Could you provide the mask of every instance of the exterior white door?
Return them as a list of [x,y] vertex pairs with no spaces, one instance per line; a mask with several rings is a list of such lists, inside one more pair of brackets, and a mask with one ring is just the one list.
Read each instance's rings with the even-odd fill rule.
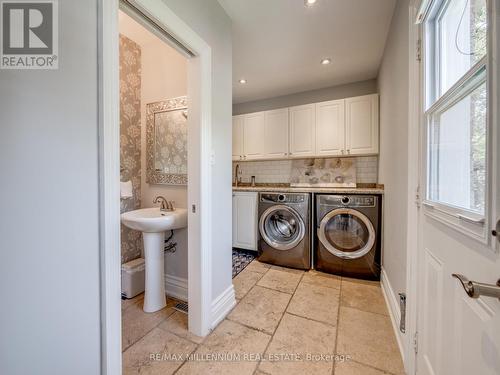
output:
[[255,192],[233,192],[233,222],[232,226],[233,240],[233,247],[251,250],[257,250],[257,202],[258,194]]
[[[472,285],[477,293],[478,285],[463,284],[452,274],[459,274],[473,281],[495,285],[500,277],[499,241],[494,232],[500,213],[498,98],[497,66],[489,63],[488,54],[493,53],[498,56],[497,49],[489,50],[486,45],[487,29],[492,30],[491,24],[486,28],[486,1],[441,1],[435,0],[424,23],[424,39],[433,43],[424,43],[423,51],[425,90],[423,110],[424,123],[421,142],[422,168],[421,178],[422,200],[419,217],[417,329],[418,346],[416,361],[417,375],[500,375],[500,302],[498,298],[484,295],[472,299],[464,290]],[[499,1],[488,2],[497,16],[489,18],[488,22],[499,18],[498,7]],[[497,35],[490,34],[495,46],[499,46]],[[467,20],[468,27],[460,27],[460,19]],[[435,35],[439,29],[439,37],[434,41],[429,36]]]
[[265,136],[265,116],[264,111],[250,114],[244,116],[243,127],[244,160],[261,159],[265,157],[265,144],[264,140]]
[[290,153],[292,157],[315,156],[315,107],[314,103],[309,105],[303,105],[290,108]]
[[240,115],[238,116],[233,116],[232,125],[232,160],[241,160],[243,157],[243,123],[244,115]]
[[368,95],[345,99],[346,133],[346,150],[347,154],[359,155],[372,154],[378,153],[379,149],[378,141],[379,133],[379,113],[378,94]]
[[323,102],[316,104],[316,155],[327,156],[343,155],[345,151],[345,100],[337,100],[333,101]]
[[288,135],[288,129],[289,125],[288,120],[288,108],[284,108],[265,112],[265,150],[266,158],[283,158],[288,156],[288,146],[289,142]]

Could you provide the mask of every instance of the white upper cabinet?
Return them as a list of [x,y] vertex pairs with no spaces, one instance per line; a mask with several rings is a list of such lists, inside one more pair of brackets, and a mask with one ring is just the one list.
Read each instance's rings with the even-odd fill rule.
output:
[[263,112],[249,114],[244,116],[243,127],[243,143],[244,159],[261,159],[265,157],[265,113]]
[[289,150],[289,140],[288,136],[289,122],[289,113],[288,108],[275,110],[265,112],[265,150],[266,158],[283,158],[287,157]]
[[238,116],[233,116],[232,139],[232,160],[243,160],[243,122],[244,118],[243,114]]
[[323,102],[237,116],[233,116],[233,160],[253,160],[310,157],[373,155],[379,153],[379,98],[378,94],[357,97]]
[[379,150],[379,133],[378,94],[364,96],[345,99],[346,133],[346,150],[347,154],[361,155],[368,154],[377,154]]
[[302,105],[289,108],[290,124],[289,122],[290,136],[290,155],[293,157],[306,157],[315,155],[315,143],[316,139],[315,130],[315,104],[308,105]]
[[322,102],[316,104],[316,155],[321,156],[333,156],[345,154],[345,100],[333,100],[335,101]]

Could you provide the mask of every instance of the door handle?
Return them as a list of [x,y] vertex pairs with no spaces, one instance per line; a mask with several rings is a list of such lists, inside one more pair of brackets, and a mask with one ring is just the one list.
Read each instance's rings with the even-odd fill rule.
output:
[[452,277],[456,278],[460,281],[462,286],[469,297],[473,298],[477,298],[481,296],[485,296],[492,297],[496,298],[500,300],[500,278],[497,282],[496,285],[481,283],[474,281],[469,280],[468,278],[463,275],[459,274],[452,274]]

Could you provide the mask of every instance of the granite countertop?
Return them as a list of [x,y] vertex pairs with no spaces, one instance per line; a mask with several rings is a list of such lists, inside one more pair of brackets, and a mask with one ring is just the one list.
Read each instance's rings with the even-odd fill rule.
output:
[[233,191],[278,192],[300,192],[323,193],[359,194],[384,194],[384,186],[379,184],[357,184],[357,187],[291,187],[290,184],[256,184],[254,187],[247,183],[240,183],[237,188],[233,183]]

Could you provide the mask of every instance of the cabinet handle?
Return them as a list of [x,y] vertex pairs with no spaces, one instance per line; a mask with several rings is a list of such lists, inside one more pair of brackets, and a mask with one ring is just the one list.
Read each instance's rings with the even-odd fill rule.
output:
[[345,150],[342,149],[341,152],[341,154],[345,154]]
[[350,154],[350,149],[349,150],[348,148],[347,153]]

